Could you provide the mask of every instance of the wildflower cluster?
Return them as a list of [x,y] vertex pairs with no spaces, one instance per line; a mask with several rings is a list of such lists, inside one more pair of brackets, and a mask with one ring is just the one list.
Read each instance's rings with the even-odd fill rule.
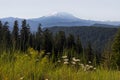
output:
[[68,56],[64,55],[66,56],[62,56],[61,59],[60,58],[57,62],[62,64],[65,65],[74,66],[76,68],[81,68],[81,70],[86,71],[95,71],[97,69],[95,67],[91,65],[91,61],[88,61],[88,64],[83,64],[80,59],[73,57],[69,59]]
[[91,65],[91,61],[89,61],[89,64],[78,64],[81,66],[82,70],[87,71],[95,71],[97,69],[95,67]]

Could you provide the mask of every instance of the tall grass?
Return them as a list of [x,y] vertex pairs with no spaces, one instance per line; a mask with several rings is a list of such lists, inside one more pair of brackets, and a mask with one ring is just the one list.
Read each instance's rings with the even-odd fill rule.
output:
[[42,50],[39,54],[38,52],[33,50],[34,49],[30,49],[25,53],[19,52],[19,51],[11,53],[2,52],[0,56],[0,80],[119,80],[120,78],[120,73],[119,71],[115,71],[111,70],[111,71],[103,69],[104,68],[98,68],[94,71],[85,71],[81,69],[82,68],[77,69],[73,66],[71,66],[63,64],[52,63],[52,61],[50,60],[48,55],[47,55],[44,57],[41,56],[45,53]]

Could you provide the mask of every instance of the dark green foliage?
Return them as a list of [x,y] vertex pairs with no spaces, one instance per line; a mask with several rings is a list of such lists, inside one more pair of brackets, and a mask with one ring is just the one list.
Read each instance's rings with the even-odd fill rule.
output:
[[20,42],[21,46],[21,50],[24,51],[26,51],[29,46],[30,32],[30,27],[26,22],[26,20],[23,20],[22,23],[21,35],[20,33],[21,37],[20,39],[22,40],[20,40],[21,44]]
[[88,42],[88,47],[87,45],[86,53],[87,61],[89,61],[93,62],[94,58],[94,55],[93,50],[91,46],[91,44],[92,43]]
[[68,49],[76,48],[75,47],[75,39],[73,35],[71,34],[69,34],[69,37],[68,35],[66,45]]
[[80,38],[81,37],[77,36],[76,45],[76,52],[79,54],[83,52],[83,50]]
[[55,36],[54,43],[54,51],[56,55],[57,56],[61,56],[65,47],[66,41],[66,37],[64,32],[63,31],[59,31]]
[[42,48],[42,44],[43,38],[42,39],[43,36],[41,27],[41,23],[40,25],[39,23],[38,30],[36,33],[36,48],[39,52]]
[[4,50],[3,49],[3,43],[2,45],[3,41],[3,25],[1,21],[0,22],[0,51]]
[[36,40],[34,32],[33,35],[31,32],[29,40],[29,47],[33,47],[35,50],[36,46],[35,48],[36,44],[36,43],[35,40],[36,42],[35,38]]
[[[0,21],[0,43],[2,42],[2,29],[3,29],[3,25],[2,25],[2,22]],[[1,44],[0,44],[1,45]]]
[[112,52],[113,50],[112,58],[112,62],[115,62],[113,64],[118,66],[119,70],[120,68],[120,29],[119,29],[114,39],[114,41],[112,45]]
[[114,41],[113,45],[112,46],[113,51],[116,52],[120,53],[120,28],[116,35]]
[[109,40],[113,41],[113,38],[118,29],[116,28],[111,28],[97,27],[92,27],[80,26],[76,27],[75,26],[71,27],[57,27],[47,28],[52,32],[54,33],[52,34],[55,34],[60,31],[64,31],[67,37],[68,36],[70,35],[68,34],[73,34],[76,39],[79,34],[81,41],[83,48],[84,48],[88,45],[88,41],[92,43],[92,46],[94,50],[100,52],[98,53],[102,53],[106,44],[107,44]]
[[2,36],[2,38],[3,48],[7,50],[9,47],[10,49],[11,41],[11,35],[9,29],[8,22],[5,22],[3,26],[2,33],[3,38]]
[[53,39],[52,34],[47,28],[43,33],[43,50],[45,50],[46,54],[48,52],[52,52],[53,46]]
[[16,21],[15,20],[13,29],[12,34],[12,43],[14,48],[17,49],[19,48],[19,34],[18,21]]
[[59,31],[55,36],[55,45],[54,43],[55,52],[63,52],[63,50],[65,46],[66,40],[65,33],[63,31]]

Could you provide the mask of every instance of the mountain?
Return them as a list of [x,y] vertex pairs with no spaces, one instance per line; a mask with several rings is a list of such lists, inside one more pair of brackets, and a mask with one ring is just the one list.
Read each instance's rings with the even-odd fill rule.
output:
[[[36,31],[39,23],[41,23],[43,28],[47,27],[60,26],[64,26],[68,27],[73,26],[93,26],[93,25],[97,27],[99,27],[102,26],[103,28],[103,23],[105,28],[106,26],[109,27],[113,26],[115,27],[119,25],[120,25],[120,22],[105,21],[98,21],[88,20],[80,19],[76,17],[71,14],[63,12],[59,12],[61,13],[57,13],[45,16],[39,18],[27,19],[27,23],[30,24],[31,28],[32,31]],[[23,19],[19,18],[9,17],[7,18],[2,18],[0,19],[3,23],[7,21],[9,22],[9,25],[12,30],[12,27],[15,20],[18,20],[19,24],[19,28],[21,25],[20,26],[21,22]],[[98,24],[96,25],[94,24]],[[108,26],[109,25],[111,26]],[[99,24],[99,26],[98,25]]]
[[41,17],[40,18],[28,19],[34,21],[41,23],[42,23],[43,27],[47,27],[60,26],[69,26],[67,27],[74,26],[90,26],[96,24],[101,24],[102,25],[103,24],[107,26],[107,27],[111,27],[112,26],[116,27],[120,25],[120,22],[118,21],[101,21],[87,20],[78,18],[71,14],[64,12],[58,12],[60,13],[55,13],[50,15]]
[[80,19],[68,13],[67,13],[61,12],[63,13],[58,13],[47,16],[44,16],[39,18],[33,19],[29,19],[35,21],[42,23],[43,27],[47,27],[58,26],[89,26],[93,24],[93,21]]

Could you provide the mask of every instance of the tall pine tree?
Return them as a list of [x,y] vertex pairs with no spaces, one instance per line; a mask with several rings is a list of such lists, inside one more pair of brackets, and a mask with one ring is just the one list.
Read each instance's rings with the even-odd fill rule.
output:
[[18,49],[19,47],[19,33],[18,22],[17,19],[14,23],[14,25],[12,33],[12,39],[13,47],[14,49]]
[[42,33],[41,24],[39,24],[38,29],[36,33],[36,48],[39,52],[42,48],[42,41],[43,37],[42,39]]
[[62,56],[63,50],[65,47],[66,39],[65,32],[61,31],[60,31],[56,34],[54,42],[54,48],[55,56],[57,57],[58,56]]
[[43,48],[47,54],[47,52],[52,52],[53,46],[53,39],[52,34],[47,28],[43,33],[43,40],[44,38],[43,43]]
[[4,47],[3,45],[4,49],[9,50],[7,49],[11,48],[12,44],[11,43],[11,35],[9,29],[8,22],[5,22],[3,26],[3,41]]
[[21,36],[21,41],[20,39],[21,45],[21,49],[22,51],[26,51],[28,49],[29,45],[30,33],[30,26],[28,25],[27,24],[26,20],[23,20],[22,23]]

